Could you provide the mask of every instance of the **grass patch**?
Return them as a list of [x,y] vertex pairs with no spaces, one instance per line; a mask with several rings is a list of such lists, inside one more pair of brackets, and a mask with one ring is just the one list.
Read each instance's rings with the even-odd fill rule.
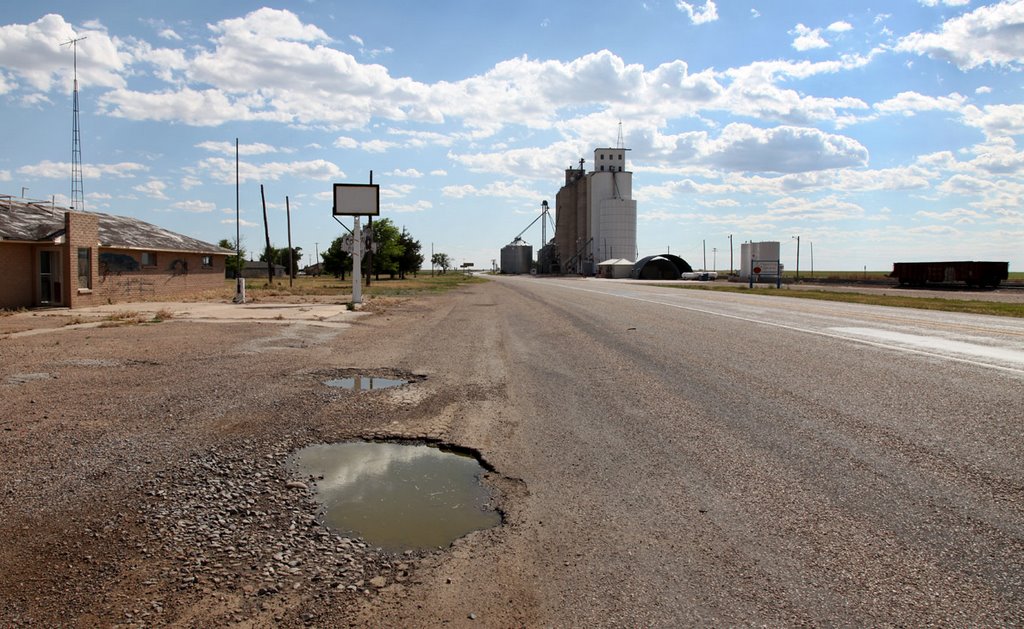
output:
[[742,286],[674,285],[659,284],[660,287],[693,290],[728,292],[758,295],[766,295],[805,299],[931,310],[1024,318],[1024,304],[976,300],[968,300],[892,295],[881,295],[814,290],[792,290],[756,287],[752,289]]
[[[351,276],[343,280],[327,276],[317,277],[296,277],[290,287],[287,278],[270,284],[266,280],[250,279],[246,281],[246,296],[248,301],[273,300],[280,298],[329,297],[347,302],[351,300],[352,285]],[[372,279],[369,288],[363,278],[362,294],[364,298],[383,297],[400,297],[442,293],[460,286],[487,281],[482,278],[458,272],[432,275],[421,273],[416,277],[410,276],[403,280],[386,278]],[[225,281],[225,291],[220,297],[226,299],[233,297],[235,290],[235,279]]]

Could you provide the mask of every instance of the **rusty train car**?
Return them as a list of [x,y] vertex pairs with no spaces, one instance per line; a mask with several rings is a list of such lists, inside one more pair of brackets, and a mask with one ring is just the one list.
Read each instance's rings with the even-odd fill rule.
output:
[[927,284],[952,284],[963,283],[969,286],[986,287],[995,287],[1008,278],[1008,262],[982,261],[952,261],[948,262],[896,262],[890,277],[896,278],[901,286],[923,286]]

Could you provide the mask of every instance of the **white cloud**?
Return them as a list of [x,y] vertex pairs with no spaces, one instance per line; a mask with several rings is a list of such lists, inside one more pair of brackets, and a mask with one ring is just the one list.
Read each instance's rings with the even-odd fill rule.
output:
[[183,210],[192,213],[206,213],[213,212],[216,208],[216,204],[211,202],[198,200],[188,200],[184,201],[176,202],[172,204],[172,208]]
[[11,181],[12,179],[11,172],[7,170],[0,170],[0,181]]
[[680,0],[677,0],[676,7],[681,11],[687,14],[692,24],[698,25],[707,23],[718,20],[717,8],[714,0],[706,0],[702,6],[696,7],[694,4]]
[[750,15],[752,19],[760,18],[761,14],[757,9],[751,7],[750,11]]
[[934,7],[942,5],[949,6],[964,6],[970,3],[970,0],[918,0],[923,6]]
[[919,112],[930,111],[940,111],[959,112],[963,111],[967,101],[966,97],[954,92],[946,96],[934,97],[910,91],[911,92],[902,92],[890,99],[877,103],[874,107],[878,112],[891,114],[896,113],[909,116]]
[[[82,167],[84,179],[99,179],[106,176],[121,178],[129,178],[140,172],[149,170],[145,165],[132,162],[122,162],[114,164],[84,164]],[[23,166],[17,169],[17,173],[35,177],[62,179],[70,176],[71,164],[67,162],[54,162],[46,160],[34,165]]]
[[[211,152],[229,155],[235,155],[236,143],[224,141],[205,141],[194,145],[198,148]],[[239,155],[259,155],[278,152],[279,148],[263,143],[255,143],[245,144],[239,143],[238,148]]]
[[165,39],[176,41],[182,41],[182,37],[171,28],[165,28],[158,33],[158,36]]
[[159,180],[152,179],[147,182],[133,187],[134,190],[153,198],[162,200],[167,199],[165,192],[167,188],[167,184]]
[[[248,228],[258,227],[260,225],[254,222],[243,219],[239,219],[237,222],[240,226]],[[220,224],[231,225],[235,225],[237,221],[233,218],[229,218],[220,220]],[[244,238],[243,241],[244,244]]]
[[968,70],[987,64],[995,66],[1018,66],[1024,64],[1024,38],[1017,36],[1024,26],[1024,2],[1006,1],[994,5],[984,6],[964,15],[950,19],[943,24],[939,32],[925,33],[916,32],[902,38],[895,47],[897,51],[915,53],[952,62],[962,70]]
[[831,221],[858,219],[863,218],[866,213],[863,207],[851,202],[841,200],[834,195],[830,195],[820,199],[806,199],[791,197],[780,199],[768,205],[767,216],[779,219]]
[[400,213],[406,213],[419,212],[431,209],[434,205],[430,201],[424,200],[419,200],[409,204],[386,204],[386,208],[388,211]]
[[964,113],[964,121],[969,126],[979,128],[989,137],[1011,136],[1024,134],[1024,105],[990,105],[982,108],[968,107]]
[[845,21],[837,21],[830,24],[827,28],[828,31],[838,33],[846,32],[852,30],[853,26],[849,23]]
[[180,186],[182,190],[189,190],[202,184],[202,181],[195,177],[190,176],[186,176],[181,179]]
[[447,171],[443,169],[435,169],[430,172],[431,177],[432,176],[439,176],[443,177],[448,175]]
[[790,33],[797,35],[792,43],[792,47],[801,52],[813,49],[827,48],[831,45],[821,36],[821,29],[812,29],[799,22]]
[[80,84],[91,87],[117,88],[125,86],[123,75],[130,57],[118,49],[118,42],[110,37],[99,25],[77,29],[58,14],[49,14],[30,24],[11,24],[0,26],[0,65],[5,71],[5,84],[15,84],[27,89],[45,92],[64,88],[71,84],[72,70],[70,62],[72,51],[59,44],[76,38],[86,37],[77,44],[80,57],[89,59],[89,64],[79,64],[78,73]]
[[498,181],[479,188],[469,184],[453,186],[447,186],[442,189],[442,194],[447,197],[457,198],[474,197],[490,197],[535,199],[544,196],[537,191],[518,184]]
[[988,86],[979,86],[975,91],[976,94],[987,94],[992,93],[992,88]]
[[734,123],[727,126],[718,138],[709,142],[701,162],[716,168],[732,171],[794,173],[866,165],[868,157],[867,149],[854,139],[845,136],[830,134],[816,129],[784,126],[768,129],[761,129],[742,123]]
[[411,168],[407,169],[395,169],[385,174],[391,176],[398,177],[419,178],[423,177],[423,174],[415,168]]
[[[239,178],[240,182],[255,181],[276,181],[284,177],[291,177],[321,181],[335,181],[347,179],[347,175],[336,165],[325,160],[308,160],[310,161],[274,162],[259,164],[244,162],[239,163]],[[201,160],[197,166],[197,170],[208,173],[215,181],[223,183],[235,183],[235,161],[217,157]]]

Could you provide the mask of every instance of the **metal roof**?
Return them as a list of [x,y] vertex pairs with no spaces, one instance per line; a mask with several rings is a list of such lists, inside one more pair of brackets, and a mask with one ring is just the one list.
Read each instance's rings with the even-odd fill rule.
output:
[[[110,248],[159,250],[231,255],[236,252],[212,244],[161,228],[138,219],[95,212],[87,212],[98,217],[99,246]],[[37,241],[48,241],[63,235],[65,223],[65,214],[69,209],[42,203],[4,199],[0,204],[0,240]]]

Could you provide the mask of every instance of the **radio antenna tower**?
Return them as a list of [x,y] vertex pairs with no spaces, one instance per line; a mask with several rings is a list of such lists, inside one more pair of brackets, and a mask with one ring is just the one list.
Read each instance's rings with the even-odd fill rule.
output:
[[63,43],[62,46],[71,46],[73,50],[74,68],[73,101],[73,127],[72,150],[72,169],[71,198],[70,209],[84,210],[84,199],[82,167],[79,115],[79,96],[77,76],[77,43],[87,37],[79,37]]
[[616,149],[620,149],[624,148],[624,141],[622,128],[622,124],[621,119],[618,124],[618,133],[616,145]]

